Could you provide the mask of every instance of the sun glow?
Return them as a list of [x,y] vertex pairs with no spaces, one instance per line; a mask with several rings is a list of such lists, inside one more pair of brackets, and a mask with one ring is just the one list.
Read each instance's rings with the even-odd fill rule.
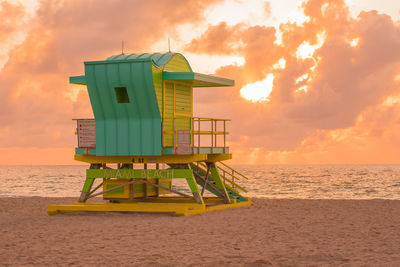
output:
[[361,38],[354,38],[353,40],[349,41],[350,46],[353,47],[357,47],[359,43],[360,39]]
[[250,101],[255,102],[266,102],[270,101],[269,97],[271,93],[273,88],[273,84],[274,76],[273,74],[268,74],[266,78],[264,80],[249,84],[245,85],[240,91],[242,97]]
[[303,75],[296,79],[296,84],[298,84],[309,80],[309,74],[307,73]]
[[286,65],[286,60],[283,58],[281,58],[277,63],[273,65],[273,69],[285,69]]
[[300,87],[295,91],[297,92],[301,92],[302,91],[306,93],[308,92],[308,87],[309,86],[305,85]]
[[298,48],[296,52],[296,57],[300,59],[313,58],[314,52],[318,49],[324,44],[326,37],[326,32],[324,31],[317,35],[317,43],[313,45],[311,45],[308,41],[304,41]]

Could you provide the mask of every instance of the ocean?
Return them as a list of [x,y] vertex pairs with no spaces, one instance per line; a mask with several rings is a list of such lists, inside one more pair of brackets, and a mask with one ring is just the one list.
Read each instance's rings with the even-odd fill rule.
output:
[[[239,184],[245,187],[249,191],[245,195],[251,197],[277,199],[395,199],[400,200],[400,165],[232,165],[236,170],[248,176],[249,180],[239,180]],[[85,171],[88,166],[0,166],[0,197],[15,197],[30,196],[53,197],[79,197],[85,177]],[[186,185],[181,181],[174,185],[175,189],[188,192]]]

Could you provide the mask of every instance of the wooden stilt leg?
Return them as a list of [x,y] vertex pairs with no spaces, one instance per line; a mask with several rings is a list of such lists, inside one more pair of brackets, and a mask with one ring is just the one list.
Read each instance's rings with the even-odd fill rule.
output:
[[201,195],[202,197],[207,186],[209,176],[210,170],[210,165],[207,165],[207,171],[204,183],[204,187],[203,185],[201,192]]
[[[148,188],[147,183],[144,183],[144,198],[147,198],[148,196]],[[144,169],[147,170],[147,163],[144,164]],[[145,177],[147,181],[147,171],[146,173],[146,177]]]
[[87,199],[90,191],[93,185],[95,179],[93,178],[86,178],[82,191],[80,197],[78,201],[81,202],[86,202]]
[[215,182],[218,189],[220,189],[224,199],[224,201],[226,204],[230,204],[231,202],[230,198],[228,194],[225,186],[218,171],[217,167],[215,162],[211,162],[210,164],[209,162],[211,169],[211,176]]
[[[193,196],[196,202],[200,204],[204,204],[204,202],[203,198],[198,189],[197,184],[192,171],[190,177],[186,177],[187,182],[191,191],[192,191]],[[190,165],[187,165],[190,170],[191,170]]]
[[[160,187],[156,187],[156,197],[159,197],[160,195]],[[156,180],[156,184],[159,185],[160,185],[160,179],[157,178]],[[159,170],[159,163],[156,163],[156,169]]]

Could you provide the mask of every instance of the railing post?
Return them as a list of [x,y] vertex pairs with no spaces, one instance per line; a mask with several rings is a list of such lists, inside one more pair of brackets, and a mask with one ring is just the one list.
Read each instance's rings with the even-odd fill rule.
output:
[[214,128],[213,119],[210,119],[211,125],[211,154],[213,154],[214,140],[214,133],[213,135],[214,131]]
[[176,135],[175,120],[175,116],[173,119],[173,154],[177,154],[175,152],[177,151],[175,151],[176,149],[176,141],[175,139]]
[[226,153],[226,120],[223,121],[224,127],[223,129],[224,133],[224,153]]
[[233,183],[232,186],[234,190],[235,188],[235,178],[234,171],[232,168],[232,179]]
[[192,154],[194,154],[194,120],[192,116],[191,118],[191,144]]
[[214,130],[215,132],[214,137],[215,139],[214,144],[216,148],[217,146],[217,120],[214,120],[215,125]]
[[200,154],[200,118],[198,118],[198,149],[197,153]]
[[[147,198],[148,192],[147,193],[148,189],[147,183],[144,183],[144,198]],[[143,166],[146,173],[145,176],[146,176],[145,178],[147,181],[148,176],[147,167],[147,163],[144,163]]]
[[162,141],[161,139],[162,143],[162,148],[164,148],[164,141],[165,143],[164,138],[164,122],[161,122],[161,127],[162,131],[161,135],[162,133]]
[[[156,196],[159,197],[160,195],[160,188],[158,187],[156,187]],[[156,184],[159,185],[160,185],[160,180],[158,177],[156,180]],[[159,163],[156,163],[156,170],[159,170]]]

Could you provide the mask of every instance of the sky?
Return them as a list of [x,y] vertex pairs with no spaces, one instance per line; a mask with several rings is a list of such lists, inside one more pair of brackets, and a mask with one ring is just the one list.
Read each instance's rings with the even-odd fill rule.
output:
[[169,37],[172,51],[182,53],[189,61],[194,71],[235,79],[234,88],[195,89],[194,116],[229,118],[229,145],[233,156],[232,163],[257,164],[400,164],[400,0],[269,0],[214,0],[80,1],[76,0],[44,1],[0,1],[0,165],[74,164],[73,157],[76,142],[74,118],[93,118],[88,96],[85,87],[68,85],[68,77],[83,74],[83,61],[101,60],[121,52],[121,40],[125,40],[125,53],[161,52],[167,51]]

